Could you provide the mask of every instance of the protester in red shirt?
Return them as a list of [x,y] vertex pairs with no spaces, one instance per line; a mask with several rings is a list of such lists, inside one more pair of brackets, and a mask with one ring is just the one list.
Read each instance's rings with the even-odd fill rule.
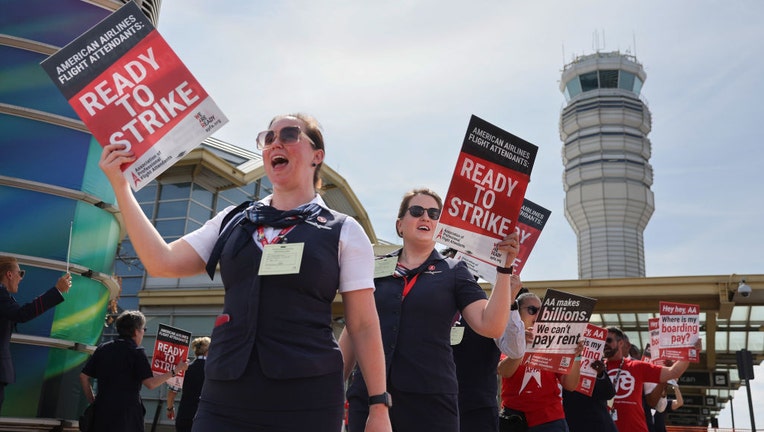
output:
[[[677,361],[671,367],[661,366],[639,360],[623,357],[624,347],[627,342],[623,331],[616,327],[609,327],[604,352],[607,363],[608,374],[613,382],[616,393],[611,413],[619,432],[648,432],[642,402],[644,382],[664,383],[670,380],[679,378],[689,366],[689,361]],[[696,344],[696,349],[701,350],[700,339]]]
[[[568,432],[568,428],[563,407],[560,386],[571,391],[577,387],[580,375],[580,358],[576,358],[569,373],[564,375],[542,370],[523,362],[523,358],[517,359],[505,358],[500,361],[497,370],[502,377],[501,397],[503,406],[500,421],[502,430],[524,430],[523,419],[527,424],[529,432],[536,430]],[[541,306],[541,301],[534,293],[524,293],[517,298],[518,309],[526,328],[526,341],[531,343],[533,336],[532,330]],[[576,354],[577,357],[583,349],[583,342],[579,342]]]

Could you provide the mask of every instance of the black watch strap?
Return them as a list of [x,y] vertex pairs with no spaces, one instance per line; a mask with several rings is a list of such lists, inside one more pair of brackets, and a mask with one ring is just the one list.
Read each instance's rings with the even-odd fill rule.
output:
[[388,407],[392,407],[392,400],[391,396],[388,392],[384,392],[384,393],[372,396],[369,397],[369,405],[378,404],[383,404]]

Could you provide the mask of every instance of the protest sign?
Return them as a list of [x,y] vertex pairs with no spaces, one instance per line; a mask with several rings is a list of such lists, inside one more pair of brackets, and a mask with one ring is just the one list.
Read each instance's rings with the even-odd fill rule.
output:
[[699,338],[699,305],[668,302],[660,302],[660,325],[659,350],[661,359],[686,360],[695,363],[699,362],[699,352],[694,346]]
[[[169,372],[176,365],[182,361],[187,361],[189,352],[189,348],[191,337],[191,333],[187,331],[169,326],[160,323],[155,343],[151,366],[155,376]],[[183,378],[184,373],[180,371],[166,383],[173,388],[182,388]]]
[[597,377],[597,371],[590,365],[594,362],[603,358],[604,349],[608,332],[606,328],[588,324],[584,333],[584,349],[581,354],[580,377],[576,391],[591,396],[595,386]]
[[524,361],[541,369],[563,374],[567,374],[572,366],[577,345],[586,329],[596,303],[595,299],[549,289],[544,298],[533,329],[533,341],[526,349]]
[[[525,198],[515,228],[519,235],[520,248],[517,256],[513,262],[514,270],[514,274],[520,274],[550,215],[551,211],[540,206]],[[496,265],[459,252],[454,258],[464,261],[467,266],[473,274],[484,279],[493,285],[495,284],[496,276]]]
[[121,167],[131,187],[136,191],[151,181],[225,124],[228,120],[134,2],[130,1],[40,64],[57,86],[100,145],[121,144],[134,153],[136,160]]
[[665,364],[665,359],[661,358],[660,345],[660,318],[648,318],[648,326],[650,341],[645,348],[643,352],[643,360],[662,366]]
[[434,235],[434,240],[458,251],[496,265],[505,266],[506,255],[495,248],[496,243],[511,233],[515,228],[537,151],[537,147],[473,115],[468,127],[444,204],[444,208]]

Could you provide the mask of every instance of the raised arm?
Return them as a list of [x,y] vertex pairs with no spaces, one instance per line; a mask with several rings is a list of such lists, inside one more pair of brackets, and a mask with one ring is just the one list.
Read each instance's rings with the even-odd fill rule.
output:
[[498,362],[497,371],[498,375],[504,378],[508,378],[512,377],[522,363],[522,358],[517,358],[515,359],[507,357]]
[[675,397],[676,399],[672,401],[672,411],[674,411],[682,407],[684,402],[683,401],[683,396],[677,384],[673,388],[675,393]]
[[175,376],[175,373],[185,371],[188,367],[188,362],[182,361],[177,365],[175,366],[174,371],[172,370],[160,375],[153,376],[142,381],[143,385],[148,389],[152,390],[164,383],[174,376]]
[[183,240],[177,240],[169,244],[164,240],[143,212],[131,191],[128,183],[120,169],[122,164],[134,161],[135,157],[131,151],[124,151],[125,146],[121,144],[111,144],[104,147],[99,164],[113,188],[119,209],[124,221],[131,242],[148,273],[153,276],[164,277],[180,277],[196,275],[203,271],[205,264],[203,260],[189,244]]
[[[472,329],[477,333],[490,338],[499,338],[503,333],[509,318],[510,305],[513,300],[511,278],[509,273],[497,272],[496,282],[488,300],[479,300],[472,303],[463,309],[462,314]],[[519,235],[514,231],[497,244],[497,249],[507,254],[504,267],[510,268],[519,250]]]
[[[495,342],[500,351],[507,356],[511,358],[523,358],[526,346],[524,325],[521,318],[518,310],[510,310],[510,314],[509,319],[503,333]],[[510,278],[511,292],[511,298],[515,299],[522,286],[521,280],[518,275],[513,274]]]
[[607,374],[607,368],[605,364],[602,360],[596,360],[590,365],[597,373],[597,375],[592,395],[592,398],[599,400],[607,400],[612,399],[615,395],[615,389],[612,382]]
[[[687,370],[689,366],[689,361],[675,361],[669,368],[664,366],[661,371],[660,378],[660,382],[664,383],[670,380],[678,380],[681,375]],[[701,351],[702,347],[702,343],[700,339],[695,342],[694,348],[699,352]]]
[[645,394],[645,400],[649,407],[654,408],[657,406],[662,396],[663,392],[667,385],[666,383],[659,383],[654,386],[651,391]]

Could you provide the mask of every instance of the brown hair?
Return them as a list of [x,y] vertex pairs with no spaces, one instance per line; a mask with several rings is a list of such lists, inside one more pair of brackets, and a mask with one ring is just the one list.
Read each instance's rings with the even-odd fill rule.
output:
[[[442,210],[443,205],[442,200],[438,194],[431,189],[427,188],[417,188],[405,193],[400,204],[399,211],[398,210],[397,221],[403,218],[407,210],[408,210],[410,201],[417,195],[424,195],[432,197],[436,202],[439,210]],[[398,231],[396,225],[396,232],[400,238],[401,234]]]
[[133,337],[136,331],[144,327],[146,323],[146,319],[142,312],[135,310],[125,310],[116,319],[115,325],[118,333],[121,337],[129,339]]
[[[314,149],[319,149],[325,151],[324,139],[321,130],[322,128],[318,120],[309,114],[301,113],[293,113],[289,114],[278,115],[273,118],[269,124],[269,128],[271,126],[277,121],[284,118],[294,118],[300,120],[305,126],[304,132],[312,141]],[[323,161],[316,166],[313,179],[315,188],[318,189],[321,187],[320,173]]]

